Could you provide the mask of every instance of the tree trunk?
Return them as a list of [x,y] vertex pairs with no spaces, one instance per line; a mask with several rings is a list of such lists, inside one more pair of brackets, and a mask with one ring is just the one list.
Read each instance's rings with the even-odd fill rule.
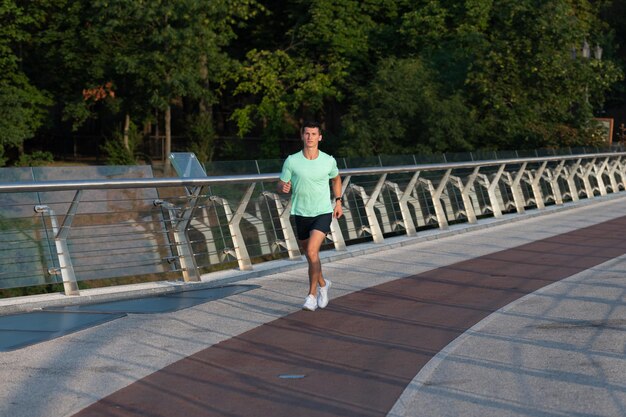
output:
[[[200,58],[200,75],[203,82],[203,85],[207,92],[209,90],[208,71],[208,67],[207,58],[206,54],[202,54]],[[208,110],[208,105],[204,97],[201,97],[199,105],[199,109],[201,113],[206,113]]]
[[164,170],[164,174],[169,175],[171,164],[169,157],[171,152],[171,107],[172,106],[168,105],[165,111],[165,151]]
[[129,151],[131,151],[129,141],[130,118],[130,117],[129,113],[126,113],[124,122],[123,139],[124,147]]

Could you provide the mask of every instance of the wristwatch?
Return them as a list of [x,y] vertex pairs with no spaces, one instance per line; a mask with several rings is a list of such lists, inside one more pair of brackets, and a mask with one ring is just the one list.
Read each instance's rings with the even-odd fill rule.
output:
[[335,200],[335,202],[339,201],[342,202],[343,202],[343,201],[342,197],[336,197]]

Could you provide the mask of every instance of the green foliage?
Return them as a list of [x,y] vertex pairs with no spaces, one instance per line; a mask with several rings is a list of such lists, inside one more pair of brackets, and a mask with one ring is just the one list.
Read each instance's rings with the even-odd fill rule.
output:
[[[235,35],[233,27],[261,10],[256,0],[217,0],[209,2],[197,0],[155,1],[115,0],[78,1],[60,0],[46,0],[31,9],[42,9],[45,17],[41,20],[33,53],[29,55],[33,72],[54,95],[62,111],[62,120],[71,122],[73,130],[77,130],[89,120],[100,117],[105,120],[120,119],[129,113],[136,122],[153,121],[155,109],[162,110],[186,100],[200,102],[207,107],[215,103],[223,84],[235,61],[223,51]],[[48,75],[38,68],[55,68]],[[107,94],[103,96],[98,94],[103,88]],[[103,134],[110,135],[111,127]],[[109,143],[109,147],[114,154],[114,147]]]
[[106,160],[108,165],[135,165],[137,161],[134,157],[133,153],[125,147],[123,142],[120,137],[116,137],[116,138],[108,140],[105,143],[102,147],[102,150],[107,156]]
[[[302,119],[317,118],[332,128],[324,137],[331,142],[339,138],[345,154],[463,151],[480,148],[499,149],[575,146],[593,143],[596,136],[591,118],[603,107],[606,97],[623,102],[626,32],[622,24],[626,9],[620,2],[581,0],[248,0],[92,0],[44,0],[36,2],[1,1],[0,6],[0,113],[0,166],[45,124],[55,130],[69,122],[76,131],[90,119],[100,118],[102,135],[110,136],[127,114],[138,124],[153,120],[155,111],[174,108],[175,128],[188,121],[186,131],[194,151],[208,161],[214,157],[216,136],[253,135],[262,138],[260,158],[280,157],[279,141],[295,135]],[[114,163],[130,163],[134,158],[117,138],[104,145]],[[581,58],[580,50],[584,42],[605,48],[603,60]],[[226,147],[237,149],[234,141]]]
[[135,124],[131,123],[129,127],[128,136],[128,147],[125,147],[123,135],[117,131],[113,138],[106,141],[101,150],[107,155],[107,164],[112,165],[137,165],[137,160],[136,155],[138,146],[141,142],[142,138],[141,134],[139,133]]
[[588,125],[595,108],[599,108],[606,89],[619,78],[620,74],[613,63],[607,60],[572,58],[572,48],[580,49],[596,19],[584,6],[575,7],[571,2],[565,0],[536,4],[528,1],[520,2],[511,0],[501,2],[492,9],[489,30],[483,33],[488,48],[477,54],[467,78],[467,96],[473,103],[481,121],[479,133],[481,143],[489,146],[502,147],[512,142],[518,148],[530,147],[567,146],[569,141],[584,142],[586,133],[583,127]]
[[214,128],[213,120],[210,113],[204,113],[194,115],[189,117],[187,123],[187,135],[191,140],[191,144],[189,151],[193,152],[201,163],[206,163],[212,161],[216,151],[215,142],[217,139],[217,135]]
[[266,137],[278,138],[297,129],[299,123],[293,116],[300,111],[311,112],[319,111],[322,107],[325,99],[338,96],[338,91],[333,82],[341,68],[329,68],[301,57],[294,57],[285,51],[252,50],[248,53],[246,62],[235,75],[238,84],[234,94],[255,94],[260,100],[234,110],[232,118],[237,123],[239,135],[243,136],[250,131],[257,122],[261,123]]
[[0,73],[4,79],[9,78],[17,71],[20,60],[14,50],[19,43],[28,40],[28,33],[24,28],[33,23],[32,17],[25,13],[24,9],[13,0],[3,0],[0,4]]
[[153,107],[164,110],[174,98],[183,97],[201,98],[210,101],[215,98],[205,84],[211,81],[220,82],[233,63],[221,48],[235,36],[231,26],[239,19],[244,19],[256,13],[256,2],[249,0],[224,0],[208,2],[197,0],[179,0],[175,2],[122,0],[96,0],[90,4],[91,16],[86,36],[92,46],[100,52],[97,63],[104,74],[127,81],[134,87],[133,94],[145,94],[149,104]]
[[49,164],[54,161],[53,155],[49,152],[45,151],[35,151],[29,154],[22,154],[19,158],[15,165],[19,167],[30,167],[45,166]]
[[28,34],[24,28],[33,22],[32,18],[24,13],[24,10],[13,1],[3,1],[0,5],[0,114],[3,114],[0,118],[0,167],[6,164],[5,151],[9,148],[21,148],[23,142],[32,137],[43,122],[47,106],[51,103],[44,93],[33,86],[19,67],[20,59],[17,52],[20,44],[28,40]]
[[371,83],[357,91],[357,99],[344,120],[347,138],[342,148],[342,154],[353,156],[379,154],[424,153],[467,150],[471,147],[466,138],[467,133],[471,131],[473,124],[470,111],[459,95],[443,96],[442,89],[434,79],[434,71],[428,68],[418,59],[407,59],[399,60],[391,58],[380,64],[380,69]]
[[351,154],[460,150],[483,148],[499,149],[577,146],[594,142],[590,121],[595,109],[601,108],[607,91],[623,74],[612,60],[572,58],[572,47],[581,48],[584,41],[594,42],[606,27],[599,19],[593,4],[586,1],[557,0],[549,2],[505,0],[496,3],[491,0],[430,0],[417,2],[400,15],[399,33],[407,48],[402,52],[394,51],[376,63],[377,72],[365,86],[354,86],[353,102],[344,120],[344,152]]
[[243,135],[251,131],[253,127],[260,126],[265,143],[263,147],[265,157],[274,157],[278,151],[276,141],[296,132],[301,120],[321,113],[329,101],[342,101],[349,76],[357,74],[364,67],[370,48],[369,36],[372,31],[381,30],[374,18],[380,14],[392,16],[397,6],[395,1],[382,1],[364,2],[353,0],[332,1],[328,0],[309,1],[295,1],[285,9],[281,3],[271,10],[268,6],[269,13],[283,13],[285,32],[282,36],[271,37],[269,41],[248,52],[245,60],[233,79],[236,83],[235,94],[254,98],[251,103],[247,103],[235,110],[232,117],[239,129],[238,134]]
[[21,148],[22,144],[25,140],[33,137],[37,129],[42,125],[45,115],[45,107],[51,103],[45,96],[31,85],[22,76],[15,76],[13,80],[9,81],[0,79],[0,115],[0,133],[0,166],[5,165],[7,159],[3,157],[5,150],[12,148]]

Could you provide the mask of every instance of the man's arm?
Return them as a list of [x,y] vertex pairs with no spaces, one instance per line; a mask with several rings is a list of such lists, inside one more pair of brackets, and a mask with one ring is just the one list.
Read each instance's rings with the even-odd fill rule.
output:
[[[288,157],[284,162],[281,171],[277,185],[277,193],[289,193],[291,190],[291,180],[292,174],[291,170],[290,157]],[[288,181],[283,181],[282,178],[284,178]]]
[[[342,198],[342,183],[340,175],[338,175],[331,179],[332,183],[333,194],[335,199]],[[342,204],[342,200],[340,199],[335,201],[333,212],[333,217],[340,218],[343,214]]]
[[291,181],[285,182],[284,182],[281,180],[279,180],[277,184],[277,191],[280,193],[289,193],[291,189]]

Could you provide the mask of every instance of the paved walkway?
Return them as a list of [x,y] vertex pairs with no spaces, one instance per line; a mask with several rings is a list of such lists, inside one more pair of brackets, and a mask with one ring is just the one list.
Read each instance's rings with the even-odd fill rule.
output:
[[392,250],[354,249],[363,256],[348,256],[324,265],[325,275],[334,281],[329,308],[312,313],[299,310],[306,287],[305,269],[301,267],[243,281],[261,288],[171,313],[129,316],[47,342],[1,354],[0,416],[338,416],[626,416],[625,302],[626,199],[613,198],[566,210],[546,210],[544,215],[520,220],[520,216],[509,216],[502,222],[485,222],[471,232],[466,225],[453,228],[444,239],[397,240]]

